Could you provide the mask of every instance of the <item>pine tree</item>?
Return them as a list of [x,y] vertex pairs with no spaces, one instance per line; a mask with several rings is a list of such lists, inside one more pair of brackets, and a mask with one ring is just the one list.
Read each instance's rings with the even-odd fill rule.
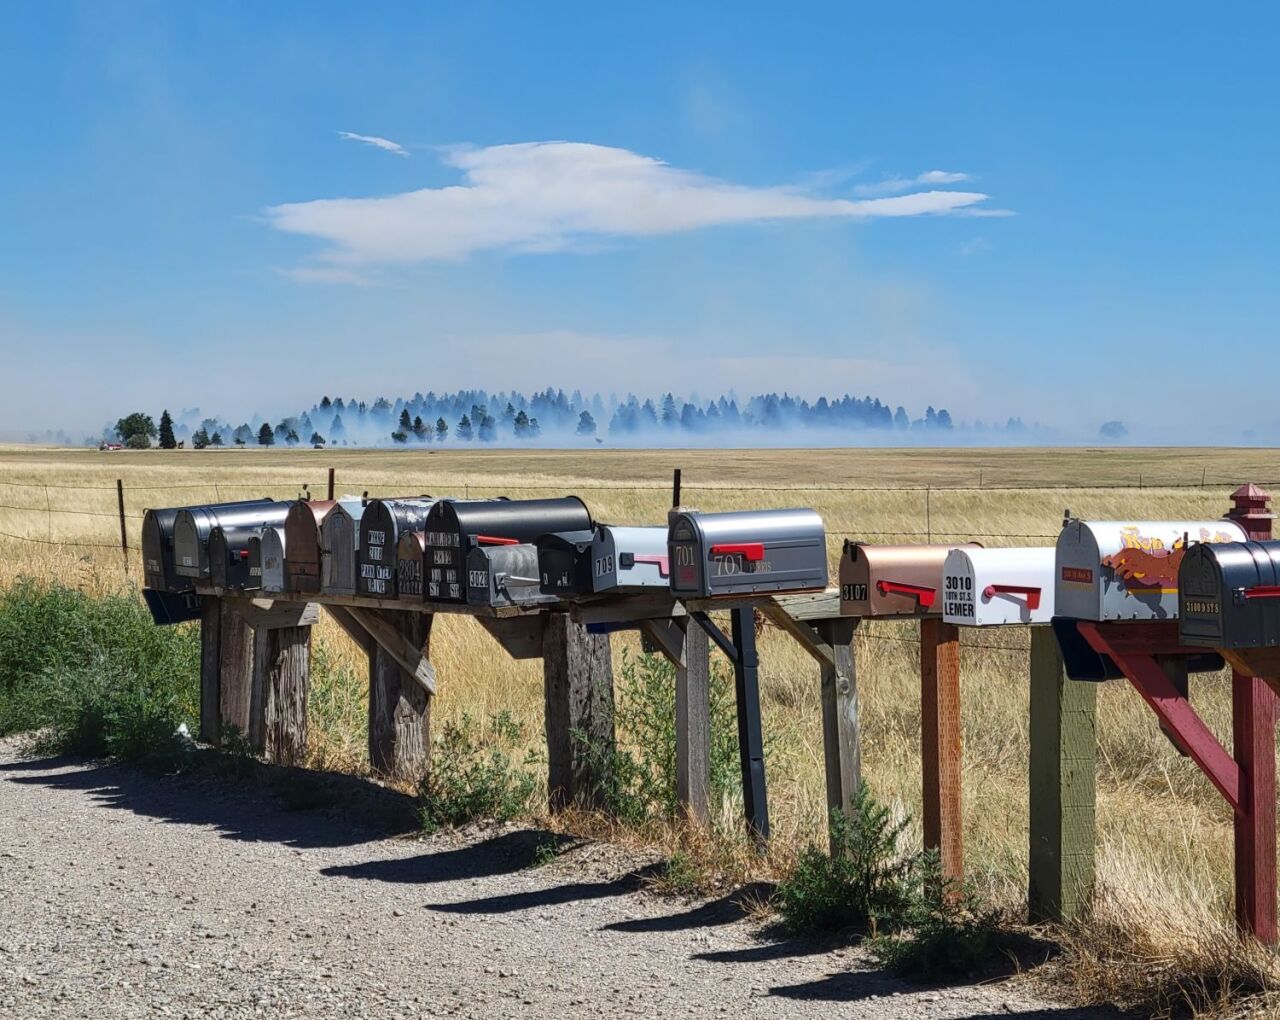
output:
[[472,424],[470,417],[464,413],[457,426],[456,433],[457,438],[462,441],[470,441],[473,435]]
[[210,440],[207,432],[202,426],[192,434],[192,445],[194,449],[200,450],[206,448],[209,444]]
[[309,441],[312,446],[316,448],[323,448],[325,445],[325,438],[317,432],[313,432]]
[[449,429],[448,425],[442,416],[437,419],[435,429],[437,442],[442,442],[446,440],[448,435]]
[[527,413],[523,410],[514,415],[514,433],[517,438],[525,438],[528,436],[530,423]]
[[160,419],[158,444],[161,449],[170,450],[176,448],[177,442],[174,435],[172,417],[166,408],[163,412]]
[[270,446],[275,444],[275,435],[270,425],[264,422],[259,431],[257,441],[260,446]]
[[[430,434],[428,428],[420,415],[415,417],[412,423],[412,432],[419,442],[426,442]],[[407,410],[401,417],[407,417]]]
[[580,414],[578,424],[576,428],[576,434],[583,436],[594,436],[597,429],[597,424],[591,413],[584,409]]
[[[413,430],[412,422],[408,410],[405,409],[401,411],[398,422],[399,427],[398,431],[407,435]],[[385,403],[380,397],[379,403]],[[387,410],[390,409],[389,404]]]
[[298,445],[300,440],[299,434],[293,428],[289,429],[285,438],[286,444],[292,447]]
[[210,438],[209,443],[210,446],[219,447],[223,445],[223,438],[220,431],[215,431]]

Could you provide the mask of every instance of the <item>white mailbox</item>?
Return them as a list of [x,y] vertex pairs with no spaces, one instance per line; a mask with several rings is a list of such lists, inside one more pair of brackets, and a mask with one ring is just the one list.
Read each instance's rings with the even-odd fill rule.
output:
[[947,556],[943,569],[942,614],[945,622],[965,626],[987,626],[1048,623],[1053,616],[1055,587],[1054,581],[1055,551],[1054,547],[1032,548],[970,548],[954,548]]

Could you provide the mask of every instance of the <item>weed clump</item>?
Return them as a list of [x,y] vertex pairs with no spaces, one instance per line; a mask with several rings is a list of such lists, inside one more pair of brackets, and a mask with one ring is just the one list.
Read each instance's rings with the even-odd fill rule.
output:
[[430,767],[419,785],[420,813],[423,830],[430,833],[446,827],[455,827],[480,819],[507,821],[526,812],[537,782],[531,773],[513,763],[511,751],[522,739],[522,729],[508,711],[492,715],[484,727],[465,713],[458,722],[447,722],[434,741]]

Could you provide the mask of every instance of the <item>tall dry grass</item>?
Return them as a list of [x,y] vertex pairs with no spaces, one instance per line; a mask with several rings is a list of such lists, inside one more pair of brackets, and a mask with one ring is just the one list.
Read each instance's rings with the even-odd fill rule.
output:
[[[827,521],[832,567],[846,536],[886,541],[975,538],[987,545],[1051,545],[1066,508],[1086,518],[1214,518],[1226,512],[1234,483],[1280,478],[1280,459],[1272,452],[1228,450],[744,451],[487,451],[472,449],[384,453],[253,451],[106,454],[0,448],[0,532],[30,539],[0,538],[0,585],[21,574],[59,578],[94,590],[115,588],[126,581],[116,513],[115,478],[125,479],[130,545],[136,550],[142,509],[260,495],[293,498],[304,484],[322,496],[327,466],[336,466],[339,492],[544,495],[579,492],[601,521],[663,523],[671,466],[684,468],[684,503],[711,510],[800,505],[816,507]],[[1180,996],[1178,976],[1201,982],[1206,1009],[1232,983],[1280,988],[1280,971],[1272,954],[1243,947],[1232,931],[1232,835],[1230,811],[1191,762],[1174,751],[1137,695],[1121,682],[1099,690],[1098,836],[1099,890],[1095,917],[1067,936],[1078,996],[1126,999],[1154,1010]],[[1027,633],[1014,628],[963,634],[963,698],[965,843],[967,871],[993,901],[1015,912],[1024,904],[1027,882],[1028,766]],[[763,727],[770,736],[769,788],[777,863],[825,830],[818,676],[812,662],[786,636],[769,629],[761,639]],[[920,702],[915,625],[870,622],[859,629],[855,647],[861,701],[864,769],[873,791],[918,818],[920,807]],[[538,747],[542,731],[541,664],[513,661],[470,619],[450,616],[436,619],[431,648],[440,680],[435,719],[510,711]],[[317,764],[355,770],[364,767],[365,669],[345,636],[326,620],[318,632],[326,682],[312,691],[312,734]],[[1194,678],[1196,709],[1225,744],[1230,738],[1230,683],[1220,676]],[[845,491],[848,486],[881,487],[881,491]],[[135,552],[128,576],[139,577]]]

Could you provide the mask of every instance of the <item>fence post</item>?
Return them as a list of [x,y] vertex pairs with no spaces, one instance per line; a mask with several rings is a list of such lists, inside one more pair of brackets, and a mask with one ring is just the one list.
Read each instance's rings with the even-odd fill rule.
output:
[[126,579],[128,578],[129,568],[127,534],[123,484],[122,479],[117,479],[117,489],[119,518],[122,554],[124,559],[124,564]]
[[333,501],[335,497],[335,469],[331,465],[328,469],[328,475],[327,498],[329,501]]

